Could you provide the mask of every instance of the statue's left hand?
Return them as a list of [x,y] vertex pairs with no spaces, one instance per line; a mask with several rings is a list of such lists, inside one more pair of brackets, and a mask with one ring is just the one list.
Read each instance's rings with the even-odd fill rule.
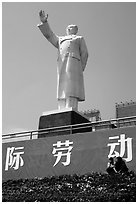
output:
[[42,23],[47,22],[48,17],[48,13],[46,16],[45,13],[45,12],[41,10],[39,13],[39,16]]

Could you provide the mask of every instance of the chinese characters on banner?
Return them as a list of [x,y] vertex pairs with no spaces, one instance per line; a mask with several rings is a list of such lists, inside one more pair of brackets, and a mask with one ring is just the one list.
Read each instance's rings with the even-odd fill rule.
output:
[[[117,157],[119,156],[126,160],[126,162],[128,162],[132,161],[132,138],[128,137],[127,136],[127,139],[125,134],[120,134],[120,136],[110,136],[109,139],[109,143],[106,145],[110,148],[109,151],[108,157]],[[60,141],[58,141],[54,144],[53,145],[52,154],[55,158],[56,156],[55,162],[56,163],[52,164],[54,168],[60,161],[62,165],[66,166],[70,165],[73,146],[73,141],[65,140],[64,142]],[[24,153],[24,147],[8,147],[7,149],[5,167],[5,171],[7,171],[12,168],[12,169],[17,170],[24,165],[23,155]]]
[[8,147],[7,149],[6,160],[5,167],[5,171],[8,171],[9,168],[13,168],[15,170],[20,169],[18,168],[24,165],[23,157],[22,159],[21,155],[24,154],[24,150],[23,152],[24,147]]
[[[130,162],[132,159],[132,138],[125,138],[125,134],[120,134],[120,138],[119,136],[113,136],[109,137],[109,140],[112,142],[107,144],[109,145],[106,145],[110,147],[110,151],[108,156],[109,158],[112,157],[116,157],[120,156],[121,157],[125,160],[127,161],[125,162]],[[115,151],[115,148],[118,146],[120,148],[120,152]],[[125,154],[126,152],[127,157],[125,158],[123,158]]]
[[55,157],[57,157],[54,165],[52,166],[56,166],[63,157],[64,157],[65,161],[60,162],[65,166],[69,165],[70,163],[71,151],[73,148],[74,147],[70,145],[73,145],[73,142],[71,142],[68,140],[66,140],[66,141],[62,143],[61,141],[57,141],[57,143],[55,144],[53,144],[53,148],[54,146],[52,153],[54,156]]

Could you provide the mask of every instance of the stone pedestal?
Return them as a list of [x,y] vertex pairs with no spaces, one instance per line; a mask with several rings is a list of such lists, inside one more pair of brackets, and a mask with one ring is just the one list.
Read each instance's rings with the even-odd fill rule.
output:
[[[44,112],[42,116],[40,117],[39,122],[39,130],[41,130],[43,131],[39,132],[38,137],[39,138],[50,136],[64,135],[78,133],[87,132],[91,132],[93,128],[89,127],[81,128],[76,126],[72,128],[69,126],[71,125],[87,123],[91,123],[90,122],[87,118],[71,108],[67,108],[69,109],[57,110],[48,112]],[[45,129],[47,128],[49,128],[45,131],[42,130]],[[68,126],[69,127],[64,127],[64,126]]]

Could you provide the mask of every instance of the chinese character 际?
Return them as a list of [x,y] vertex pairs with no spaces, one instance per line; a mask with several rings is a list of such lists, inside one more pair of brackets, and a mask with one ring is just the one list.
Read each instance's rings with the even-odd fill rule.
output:
[[23,152],[25,151],[21,151],[25,148],[23,147],[8,147],[7,149],[6,160],[5,167],[5,171],[8,171],[9,168],[13,168],[15,170],[19,169],[19,167],[24,165],[24,162],[22,157],[20,156],[25,153]]
[[65,166],[69,165],[70,163],[71,151],[73,147],[74,146],[69,146],[74,144],[73,143],[73,142],[68,141],[70,140],[66,140],[66,141],[62,143],[61,141],[57,141],[57,143],[55,144],[53,144],[53,148],[54,146],[52,153],[54,156],[55,157],[57,157],[54,165],[52,166],[56,166],[63,156],[64,158],[65,156],[65,161],[60,162]]
[[[130,162],[132,159],[132,138],[125,138],[125,134],[121,134],[119,139],[119,136],[115,136],[109,137],[110,142],[111,141],[113,140],[117,140],[117,141],[110,143],[106,146],[109,146],[110,147],[110,151],[108,156],[109,158],[112,157],[119,157],[117,156],[123,157],[126,151],[126,147],[127,149],[127,158],[123,158],[127,161],[125,162]],[[116,146],[119,146],[120,148],[120,152],[115,151]]]

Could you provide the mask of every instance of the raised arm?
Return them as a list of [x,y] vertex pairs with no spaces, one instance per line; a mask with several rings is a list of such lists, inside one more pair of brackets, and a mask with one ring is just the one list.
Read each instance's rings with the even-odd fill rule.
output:
[[45,37],[46,37],[49,42],[53,44],[56,48],[58,48],[58,44],[59,38],[56,34],[54,34],[49,25],[47,19],[48,19],[48,15],[49,14],[45,15],[45,12],[41,10],[39,13],[40,21],[41,19],[41,24],[37,25],[40,30]]

